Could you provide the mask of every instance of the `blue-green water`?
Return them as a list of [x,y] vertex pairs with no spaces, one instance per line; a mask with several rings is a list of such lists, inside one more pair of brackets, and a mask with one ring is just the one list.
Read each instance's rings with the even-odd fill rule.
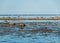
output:
[[[51,33],[49,33],[47,32],[45,33],[45,32],[36,32],[36,33],[33,33],[33,32],[12,32],[16,30],[19,30],[20,28],[18,28],[17,26],[14,26],[14,27],[3,28],[4,26],[3,26],[2,27],[0,26],[0,30],[1,30],[0,32],[3,31],[4,32],[5,29],[9,29],[9,30],[12,30],[10,32],[8,32],[7,33],[6,32],[2,34],[0,33],[0,43],[60,43],[60,33],[59,32],[51,32]],[[60,30],[60,20],[51,20],[49,21],[49,20],[31,20],[29,21],[29,20],[21,20],[19,21],[19,20],[16,21],[16,20],[14,22],[17,22],[18,23],[18,22],[22,22],[26,24],[26,26],[23,28],[23,30],[44,29],[46,26],[48,29],[52,29],[53,30],[56,31],[56,30],[59,31]],[[13,22],[11,20],[7,22]],[[40,22],[46,22],[45,24]],[[1,22],[4,22],[4,20],[2,20]],[[48,22],[52,22],[52,23],[48,23]],[[47,23],[48,23],[48,24]]]

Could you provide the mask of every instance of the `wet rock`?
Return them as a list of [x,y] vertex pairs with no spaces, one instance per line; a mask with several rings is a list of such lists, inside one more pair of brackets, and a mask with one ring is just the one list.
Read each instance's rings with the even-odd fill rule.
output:
[[9,26],[8,23],[0,23],[0,27],[8,27]]
[[18,26],[22,29],[26,26],[25,23],[19,23]]
[[9,22],[10,27],[11,26],[14,26],[16,24],[13,22]]

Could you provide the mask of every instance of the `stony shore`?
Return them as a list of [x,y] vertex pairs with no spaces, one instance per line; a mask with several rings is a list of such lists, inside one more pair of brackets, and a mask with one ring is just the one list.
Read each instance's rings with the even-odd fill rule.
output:
[[4,17],[0,18],[0,20],[60,20],[60,16],[51,17],[45,18],[47,17],[42,17],[38,16],[40,17],[28,18],[26,18],[22,17],[24,18],[18,17],[11,17],[13,18],[9,17]]

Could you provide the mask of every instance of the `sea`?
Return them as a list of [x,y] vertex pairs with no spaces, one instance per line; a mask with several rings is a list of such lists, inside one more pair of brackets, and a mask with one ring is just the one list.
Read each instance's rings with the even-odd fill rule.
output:
[[[8,27],[10,26],[7,27],[1,24],[0,25],[0,43],[60,43],[60,20],[0,20],[0,22],[11,22],[20,23],[21,22],[25,24],[25,27],[22,29],[16,26]],[[38,16],[42,16],[46,18],[54,16],[58,16],[56,15],[51,15],[53,14],[49,15],[48,14],[46,15],[41,15],[43,14],[39,15],[41,14],[35,15],[31,15],[33,14],[29,15],[28,14],[26,15],[20,15],[14,14],[16,15],[12,14],[14,15],[10,14],[12,15],[7,15],[3,14],[5,15],[0,15],[0,17],[7,17],[5,16],[14,17],[21,17],[28,18],[28,17],[32,18]],[[23,31],[19,32],[18,30],[35,30],[44,29],[47,28],[53,30],[53,32],[29,32]],[[10,31],[6,32],[5,31],[6,29]],[[16,31],[17,31],[17,32],[16,33]]]

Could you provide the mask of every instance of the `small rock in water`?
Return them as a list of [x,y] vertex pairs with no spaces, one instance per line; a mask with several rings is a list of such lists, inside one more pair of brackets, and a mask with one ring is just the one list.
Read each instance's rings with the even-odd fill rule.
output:
[[14,26],[16,24],[12,22],[9,22],[9,23],[10,26]]
[[24,23],[20,23],[18,24],[21,29],[23,29],[26,25]]

